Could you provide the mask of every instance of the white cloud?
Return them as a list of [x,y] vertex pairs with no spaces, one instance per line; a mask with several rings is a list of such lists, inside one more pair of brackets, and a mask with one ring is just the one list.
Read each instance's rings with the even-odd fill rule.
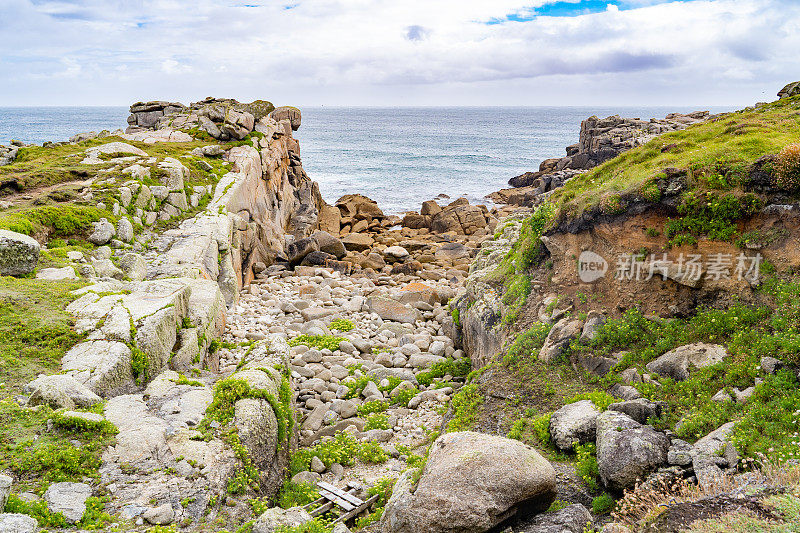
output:
[[[618,10],[610,3],[606,11],[574,17],[544,17],[524,22],[487,23],[546,4],[545,0],[292,0],[140,0],[133,2],[94,0],[0,0],[0,69],[12,73],[0,89],[3,103],[123,104],[145,98],[192,100],[211,94],[247,99],[264,97],[285,103],[314,104],[528,104],[532,105],[600,103],[747,103],[800,74],[796,69],[796,50],[800,49],[800,6],[787,0],[706,0],[653,4],[656,0],[628,0],[627,5],[642,5],[640,9]],[[48,78],[59,78],[58,86],[42,82]]]

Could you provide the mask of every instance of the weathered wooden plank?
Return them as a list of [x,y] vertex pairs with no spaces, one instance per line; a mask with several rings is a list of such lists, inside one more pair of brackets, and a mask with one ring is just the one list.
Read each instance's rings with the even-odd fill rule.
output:
[[379,495],[376,494],[352,510],[340,516],[334,523],[343,522],[343,523],[352,518],[356,516],[362,512],[368,509],[370,505],[378,499]]

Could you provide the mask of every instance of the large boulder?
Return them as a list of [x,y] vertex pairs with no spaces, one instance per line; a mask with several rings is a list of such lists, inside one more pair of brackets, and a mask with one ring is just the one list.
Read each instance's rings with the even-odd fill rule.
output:
[[416,321],[421,319],[420,312],[416,309],[389,298],[376,296],[368,298],[367,305],[371,312],[378,314],[384,320],[389,320],[402,323],[414,324]]
[[101,398],[85,385],[69,375],[51,375],[39,377],[27,385],[25,389],[30,395],[27,403],[32,406],[41,405],[49,405],[54,408],[63,408],[72,409],[89,407],[101,402]]
[[34,239],[26,235],[6,230],[0,230],[0,275],[15,276],[21,276],[26,275],[34,271],[38,262],[40,250],[40,244]]
[[384,214],[375,201],[365,196],[358,194],[350,194],[340,197],[336,203],[336,207],[340,210],[342,218],[349,218],[353,220],[370,220],[374,218],[380,219],[384,218]]
[[701,343],[694,343],[676,348],[659,357],[646,365],[647,370],[676,381],[682,381],[689,378],[689,367],[702,368],[721,362],[727,355],[726,349],[721,345]]
[[132,356],[130,348],[125,344],[121,342],[101,340],[80,343],[69,350],[62,359],[62,369],[99,396],[113,396],[120,393],[127,392],[135,388],[134,376],[132,369]]
[[313,233],[309,238],[317,243],[318,250],[332,255],[339,259],[346,257],[347,251],[342,241],[338,238],[325,231],[320,230]]
[[583,444],[594,441],[596,433],[596,420],[600,412],[590,400],[582,400],[564,406],[554,412],[551,417],[549,425],[549,430],[555,445],[562,450],[572,450],[576,444]]
[[359,252],[367,250],[374,244],[374,240],[369,235],[357,233],[349,233],[343,237],[341,241],[346,249],[346,250]]
[[432,232],[439,233],[453,232],[463,235],[470,235],[487,226],[487,220],[485,216],[484,211],[481,207],[471,205],[464,199],[459,199],[450,204],[431,218],[430,227]]
[[381,523],[382,533],[477,533],[487,531],[516,514],[541,512],[548,508],[555,496],[555,472],[552,466],[532,448],[518,441],[474,432],[457,432],[440,436],[431,447],[428,460],[414,489],[413,484],[414,470],[407,471],[395,485],[393,494],[386,506]]
[[45,493],[43,497],[51,513],[61,513],[69,524],[74,524],[81,520],[86,510],[86,500],[92,495],[92,490],[90,486],[83,483],[62,482],[51,484]]
[[105,245],[115,236],[116,232],[114,225],[105,218],[101,218],[98,222],[94,222],[93,225],[94,229],[87,239],[90,242],[99,246]]
[[652,427],[640,424],[627,415],[616,411],[606,411],[597,417],[597,428],[596,438],[599,473],[602,481],[611,490],[620,491],[634,486],[638,480],[644,480],[652,472],[667,461],[667,454],[671,443],[666,435],[653,429]]

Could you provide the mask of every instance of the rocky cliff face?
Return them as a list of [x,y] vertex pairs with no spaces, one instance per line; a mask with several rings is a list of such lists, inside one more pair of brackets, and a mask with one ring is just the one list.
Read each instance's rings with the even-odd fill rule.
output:
[[656,137],[665,133],[682,130],[691,125],[703,122],[710,118],[709,111],[699,111],[688,114],[674,113],[669,114],[663,119],[642,120],[637,118],[626,118],[615,115],[601,119],[595,116],[589,117],[581,123],[578,143],[566,147],[566,157],[543,160],[537,172],[528,172],[510,179],[509,184],[514,188],[501,190],[489,195],[492,200],[499,203],[523,206],[537,205],[545,198],[547,193],[561,186],[571,178],[595,167],[629,150],[645,144]]

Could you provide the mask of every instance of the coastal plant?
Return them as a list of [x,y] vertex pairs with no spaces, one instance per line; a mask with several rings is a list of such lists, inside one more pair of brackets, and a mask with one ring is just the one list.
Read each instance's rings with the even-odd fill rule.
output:
[[378,429],[385,430],[389,429],[388,418],[386,414],[382,413],[372,413],[366,418],[366,422],[364,426],[364,431],[368,431],[374,429]]
[[351,331],[355,327],[354,323],[350,320],[346,319],[340,319],[335,319],[329,324],[329,329],[344,332]]
[[552,326],[548,324],[537,322],[527,330],[517,335],[512,343],[508,347],[502,360],[504,365],[513,368],[531,360],[538,360],[538,354]]
[[596,454],[596,447],[594,443],[588,443],[581,445],[576,445],[574,449],[577,455],[576,470],[577,475],[586,485],[591,491],[595,491],[599,489],[598,481],[599,473],[599,469]]
[[453,417],[448,424],[447,431],[449,432],[464,431],[473,429],[477,420],[478,412],[478,407],[483,403],[484,399],[478,388],[477,384],[471,383],[461,388],[453,397],[451,401],[451,407],[454,413]]
[[467,358],[462,358],[458,360],[449,358],[444,361],[440,361],[433,364],[428,370],[420,372],[416,377],[419,384],[425,386],[429,386],[435,379],[442,378],[447,375],[454,377],[464,377],[471,371],[471,361]]
[[776,184],[780,187],[787,190],[794,191],[800,188],[800,143],[795,143],[787,146],[781,150],[778,154],[774,165]]
[[289,340],[288,343],[291,347],[302,345],[306,346],[310,348],[315,348],[320,350],[325,349],[335,351],[339,349],[339,344],[347,339],[342,337],[327,335],[308,335],[304,334]]
[[611,513],[614,509],[616,505],[616,500],[607,492],[592,499],[592,513],[598,515],[605,515]]

